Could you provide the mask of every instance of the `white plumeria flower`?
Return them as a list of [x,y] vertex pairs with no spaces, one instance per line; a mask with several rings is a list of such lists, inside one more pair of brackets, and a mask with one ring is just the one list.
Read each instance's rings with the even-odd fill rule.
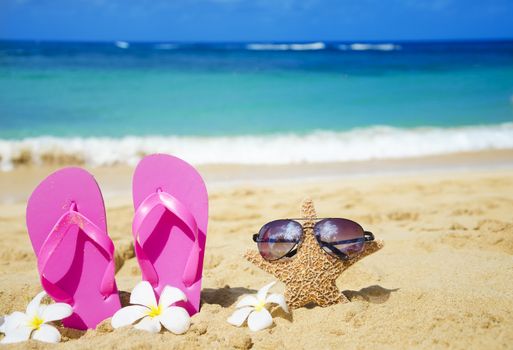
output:
[[4,316],[0,317],[0,333],[5,333],[5,327],[6,319],[7,319],[9,315]]
[[6,335],[0,342],[4,344],[26,341],[32,339],[50,343],[56,343],[61,340],[61,336],[58,330],[53,326],[46,323],[63,319],[71,315],[73,311],[70,305],[63,303],[56,303],[48,305],[41,304],[41,300],[46,296],[46,292],[40,292],[28,305],[25,313],[16,311],[5,317],[1,329]]
[[118,328],[126,326],[140,320],[134,327],[138,329],[156,333],[160,332],[162,325],[171,332],[177,334],[183,334],[189,329],[191,321],[188,313],[184,308],[171,305],[179,301],[187,301],[186,295],[179,289],[169,286],[165,286],[162,292],[158,304],[151,284],[146,281],[142,281],[135,286],[130,297],[130,305],[119,310],[115,313],[111,321],[113,328]]
[[227,321],[234,326],[240,327],[247,318],[247,323],[250,330],[257,331],[264,329],[272,325],[273,321],[270,312],[266,309],[266,305],[274,303],[280,306],[284,311],[288,313],[288,308],[283,295],[274,293],[267,296],[269,289],[277,282],[273,282],[266,285],[259,290],[256,295],[248,295],[243,297],[236,305],[237,310],[229,317]]

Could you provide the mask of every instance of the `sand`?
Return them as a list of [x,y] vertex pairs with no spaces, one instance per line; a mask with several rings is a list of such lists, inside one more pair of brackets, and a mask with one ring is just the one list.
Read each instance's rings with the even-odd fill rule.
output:
[[[64,341],[56,346],[31,341],[12,348],[154,349],[235,348],[245,349],[306,348],[332,349],[377,348],[401,349],[422,348],[471,348],[496,349],[513,348],[513,170],[460,170],[344,178],[296,179],[292,182],[264,183],[245,181],[228,185],[209,185],[211,210],[206,252],[201,312],[193,317],[190,331],[181,337],[165,332],[155,335],[128,328],[112,331],[107,321],[97,329],[84,332],[61,329]],[[302,198],[312,196],[319,215],[351,218],[357,221],[385,242],[385,248],[354,265],[339,277],[336,283],[351,302],[323,308],[317,307],[301,308],[288,315],[278,310],[273,311],[275,324],[272,328],[256,333],[229,325],[226,321],[241,295],[254,292],[273,278],[245,260],[242,256],[246,250],[255,248],[250,236],[263,224],[275,218],[297,217]],[[24,202],[12,198],[0,205],[0,315],[24,309],[29,300],[40,290],[35,259],[24,224]],[[130,291],[141,278],[130,242],[132,210],[129,193],[113,192],[106,200],[109,231],[117,249],[118,272],[116,278],[120,291]],[[23,198],[32,189],[32,180],[18,176],[16,180]],[[130,168],[118,172],[119,184],[130,184]],[[1,189],[10,188],[4,175]],[[283,285],[278,283],[273,290],[283,292]],[[100,185],[108,191],[107,185],[100,180]]]

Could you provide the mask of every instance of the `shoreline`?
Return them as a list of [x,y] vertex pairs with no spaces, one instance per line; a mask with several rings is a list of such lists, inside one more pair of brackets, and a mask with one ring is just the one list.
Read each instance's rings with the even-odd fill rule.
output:
[[65,137],[39,136],[22,139],[0,139],[0,170],[10,170],[27,165],[48,166],[72,164],[99,167],[106,167],[118,164],[134,166],[142,156],[158,152],[173,154],[195,165],[236,164],[254,165],[263,164],[280,166],[288,164],[353,162],[379,160],[447,156],[467,152],[471,153],[488,152],[495,150],[513,150],[513,124],[510,120],[496,124],[483,124],[437,127],[420,126],[407,128],[381,125],[373,125],[336,131],[321,129],[314,129],[301,132],[282,132],[217,136],[181,136],[177,135],[159,136],[85,137]]
[[[472,152],[436,156],[396,159],[384,159],[365,161],[271,165],[216,164],[196,166],[205,179],[209,189],[216,189],[237,186],[257,186],[279,184],[337,180],[342,179],[354,179],[381,176],[385,177],[427,174],[459,173],[463,174],[474,171],[482,172],[493,171],[507,171],[513,169],[513,150],[496,150],[494,151]],[[49,166],[23,165],[13,170],[0,172],[0,204],[18,204],[26,202],[30,194],[37,184],[49,174],[62,166]],[[131,198],[131,180],[134,167],[126,165],[96,167],[82,166],[95,176],[101,188],[105,198],[114,199],[121,197]]]

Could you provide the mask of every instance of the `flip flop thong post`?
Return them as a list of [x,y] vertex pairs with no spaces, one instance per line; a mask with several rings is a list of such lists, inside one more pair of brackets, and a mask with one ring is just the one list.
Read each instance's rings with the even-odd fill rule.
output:
[[142,159],[135,170],[133,180],[133,196],[135,211],[133,229],[135,251],[142,273],[143,279],[150,282],[159,296],[166,284],[184,290],[188,299],[183,305],[191,316],[199,311],[203,261],[208,219],[208,196],[205,184],[201,176],[193,166],[178,158],[163,154],[153,154]]
[[71,167],[56,171],[39,184],[32,194],[28,202],[26,216],[27,227],[33,248],[37,256],[38,268],[42,285],[46,292],[57,302],[64,302],[72,305],[74,313],[63,321],[64,326],[79,329],[95,328],[101,321],[112,316],[121,306],[115,281],[114,245],[107,234],[105,208],[101,192],[93,176],[83,169]]

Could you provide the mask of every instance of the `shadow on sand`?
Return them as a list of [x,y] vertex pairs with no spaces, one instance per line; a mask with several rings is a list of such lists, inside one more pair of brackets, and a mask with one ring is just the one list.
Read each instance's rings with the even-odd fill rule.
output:
[[386,302],[389,298],[392,292],[396,292],[399,288],[394,289],[390,289],[384,288],[378,285],[373,285],[368,287],[360,289],[359,291],[347,290],[342,292],[350,301],[357,300],[364,300],[370,303],[374,303],[379,304]]
[[223,307],[228,307],[234,304],[241,295],[246,294],[255,294],[258,292],[256,290],[240,287],[232,287],[227,286],[220,288],[203,288],[201,295],[201,304],[215,304],[219,305]]

